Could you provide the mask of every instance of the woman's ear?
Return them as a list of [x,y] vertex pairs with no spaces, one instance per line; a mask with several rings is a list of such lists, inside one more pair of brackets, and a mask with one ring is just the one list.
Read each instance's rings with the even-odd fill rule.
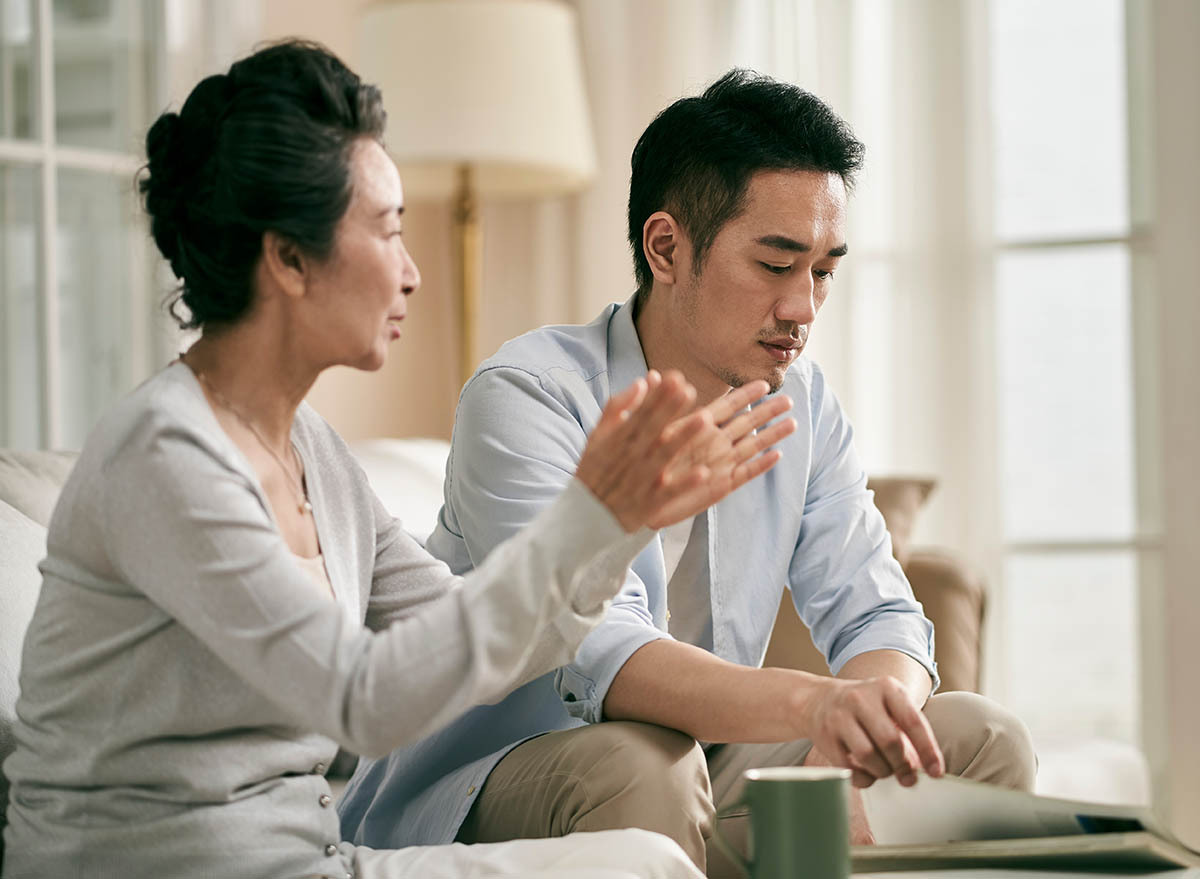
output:
[[275,286],[286,295],[299,297],[304,294],[312,267],[311,261],[294,242],[272,231],[268,231],[263,234],[262,251],[262,262],[263,268]]
[[680,267],[678,261],[684,241],[682,231],[677,222],[670,214],[664,211],[658,211],[649,216],[643,225],[642,248],[656,283],[675,285]]

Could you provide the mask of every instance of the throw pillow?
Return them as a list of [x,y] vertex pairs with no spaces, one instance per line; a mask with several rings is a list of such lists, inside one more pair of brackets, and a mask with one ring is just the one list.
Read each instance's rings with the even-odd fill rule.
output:
[[[0,608],[4,608],[0,615],[0,763],[10,754],[15,744],[12,731],[17,696],[20,661],[25,631],[32,617],[41,583],[41,576],[37,566],[45,555],[46,529],[6,503],[0,500]],[[0,807],[7,803],[9,782],[0,772]],[[4,810],[0,808],[0,828],[4,823]]]
[[911,547],[910,546],[916,515],[937,483],[931,478],[901,477],[875,477],[868,480],[867,488],[874,492],[875,505],[881,511],[892,540],[893,554],[902,567],[907,564]]
[[51,452],[47,451],[27,452],[0,448],[0,498],[39,524],[46,526],[63,485],[78,456],[75,452]]

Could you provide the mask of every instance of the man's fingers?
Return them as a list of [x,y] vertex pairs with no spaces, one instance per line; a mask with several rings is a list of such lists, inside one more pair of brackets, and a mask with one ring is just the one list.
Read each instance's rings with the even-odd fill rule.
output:
[[885,705],[896,725],[908,738],[915,750],[921,765],[930,776],[939,777],[944,774],[945,769],[944,758],[932,730],[925,716],[912,702],[902,688],[898,688],[885,690]]
[[848,757],[849,768],[863,771],[877,778],[884,778],[893,773],[893,767],[880,751],[870,735],[857,722],[842,730],[842,742]]
[[870,787],[877,779],[873,776],[861,770],[851,768],[851,782],[854,787],[864,789]]
[[918,764],[909,760],[916,757],[903,731],[898,727],[889,714],[885,711],[878,713],[873,712],[870,717],[863,718],[862,722],[877,751],[888,764],[889,770],[897,775],[902,784],[908,785],[915,781]]

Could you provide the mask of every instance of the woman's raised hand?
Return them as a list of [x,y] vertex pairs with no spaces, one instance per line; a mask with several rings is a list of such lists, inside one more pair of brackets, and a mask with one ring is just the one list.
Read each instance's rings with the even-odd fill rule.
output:
[[749,382],[702,408],[694,408],[696,392],[676,370],[661,376],[654,370],[609,400],[581,458],[576,475],[613,514],[628,533],[645,526],[656,529],[690,518],[773,466],[782,454],[770,447],[796,429],[796,422],[789,417],[754,432],[792,407],[790,398],[778,396],[747,409],[770,389],[765,381]]

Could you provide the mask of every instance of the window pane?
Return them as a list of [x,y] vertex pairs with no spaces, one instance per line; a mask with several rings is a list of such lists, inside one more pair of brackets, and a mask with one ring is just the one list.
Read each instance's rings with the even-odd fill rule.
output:
[[145,280],[141,275],[141,237],[146,234],[140,220],[132,182],[125,176],[63,169],[58,176],[58,254],[62,395],[62,434],[65,447],[79,448],[96,419],[113,401],[131,388],[144,355],[138,354],[145,338],[132,310],[142,308]]
[[1003,619],[1006,648],[1004,687],[1007,705],[1023,718],[1036,737],[1095,736],[1137,741],[1139,709],[1137,682],[1139,677],[1136,560],[1131,551],[1051,555],[1016,555],[1006,562],[1003,596]]
[[1122,234],[1128,227],[1127,165],[1123,4],[1120,0],[994,0],[991,4],[991,69],[996,195],[996,234],[1003,240],[1061,236],[1090,237]]
[[32,139],[34,135],[34,108],[36,104],[34,96],[34,45],[32,0],[0,0],[0,138]]
[[41,445],[42,347],[40,343],[37,256],[38,215],[36,208],[39,199],[38,170],[32,166],[0,164],[0,442],[9,447],[35,449]]
[[1012,540],[1102,539],[1131,537],[1135,530],[1128,251],[1124,246],[1108,245],[1001,254],[998,258],[996,284],[1000,393],[1002,481],[1006,538]]
[[54,29],[56,132],[60,144],[140,154],[144,135],[151,118],[154,51],[153,32],[158,4],[153,0],[109,0],[100,3],[89,0],[54,0]]

